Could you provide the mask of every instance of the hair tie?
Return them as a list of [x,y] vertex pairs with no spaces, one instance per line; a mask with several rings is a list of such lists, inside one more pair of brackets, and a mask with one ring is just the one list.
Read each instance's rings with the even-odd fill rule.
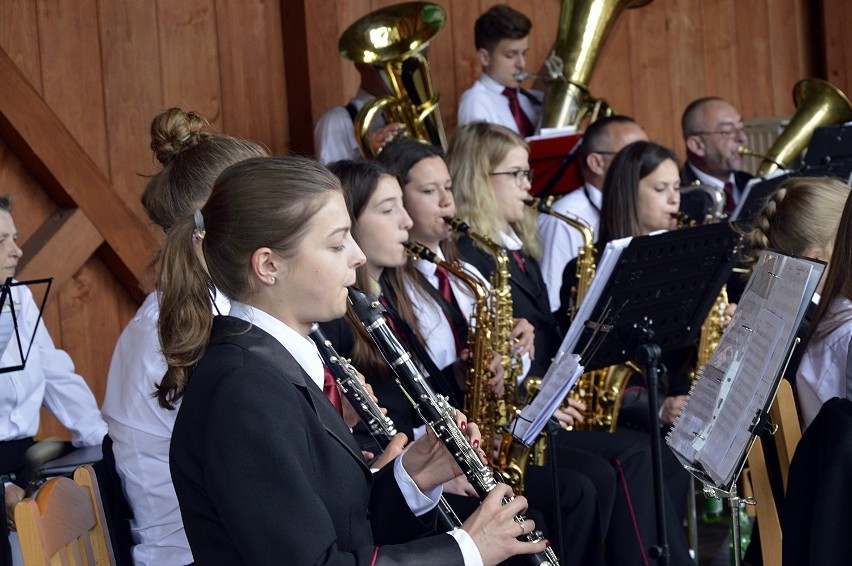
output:
[[200,243],[204,238],[206,233],[205,228],[203,215],[200,209],[196,209],[194,212],[194,217],[195,227],[192,233],[192,241],[195,243]]
[[187,134],[180,138],[179,141],[181,143],[185,143],[190,140],[191,136],[191,133],[187,133]]

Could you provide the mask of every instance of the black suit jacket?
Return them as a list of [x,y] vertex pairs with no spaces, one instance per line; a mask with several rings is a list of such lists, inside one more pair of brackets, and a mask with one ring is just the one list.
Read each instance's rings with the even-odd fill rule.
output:
[[[687,162],[682,168],[680,173],[681,179],[681,185],[687,185],[692,184],[699,180],[690,165]],[[734,183],[740,192],[744,190],[748,181],[752,179],[752,175],[744,171],[734,171]]]
[[190,545],[197,564],[371,564],[377,544],[390,544],[379,549],[375,565],[463,563],[456,541],[447,534],[398,545],[427,531],[434,525],[434,513],[418,519],[409,511],[389,466],[373,476],[364,463],[360,451],[345,423],[291,355],[278,341],[262,330],[233,317],[215,317],[207,352],[191,376],[174,428],[170,453],[171,471]]
[[[529,372],[529,376],[543,376],[551,361],[557,352],[562,340],[562,336],[555,318],[551,312],[546,288],[538,262],[527,255],[523,255],[525,269],[521,269],[510,252],[510,282],[513,304],[513,314],[515,318],[525,318],[535,327],[535,357]],[[473,265],[486,277],[490,278],[496,267],[492,254],[475,245],[471,239],[463,236],[458,243],[459,252],[465,260]]]

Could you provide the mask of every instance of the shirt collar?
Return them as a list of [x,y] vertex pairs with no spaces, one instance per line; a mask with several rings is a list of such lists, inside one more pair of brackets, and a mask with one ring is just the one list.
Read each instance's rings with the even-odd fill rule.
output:
[[481,83],[485,86],[488,90],[501,95],[503,91],[506,87],[498,82],[485,72],[482,72],[480,78]]
[[[437,269],[437,265],[430,261],[422,259],[418,259],[414,262],[414,266],[420,273],[428,278],[434,275]],[[439,248],[435,255],[442,260],[446,260],[440,247]]]
[[[697,178],[702,184],[712,186],[712,187],[723,188],[725,184],[725,182],[707,174],[696,167],[692,163],[688,163],[688,165],[692,170]],[[730,182],[734,187],[736,186],[734,174],[730,172],[727,182]]]
[[602,192],[600,189],[589,183],[585,183],[586,192],[585,193],[587,197],[593,205],[599,209],[602,205]]
[[523,247],[523,243],[520,238],[510,226],[507,230],[501,232],[501,238],[504,245],[508,250],[521,250]]
[[252,306],[238,302],[231,302],[230,315],[250,323],[265,331],[278,341],[288,351],[304,370],[315,384],[322,390],[324,381],[324,373],[323,364],[315,344],[309,338],[302,336],[284,323],[265,312]]

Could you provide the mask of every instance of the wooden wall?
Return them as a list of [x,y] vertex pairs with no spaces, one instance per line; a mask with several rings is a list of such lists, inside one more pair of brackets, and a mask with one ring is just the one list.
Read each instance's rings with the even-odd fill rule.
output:
[[[602,49],[590,86],[594,95],[606,98],[618,112],[634,116],[654,139],[683,153],[679,122],[682,111],[692,99],[711,94],[724,97],[738,107],[745,118],[787,115],[793,113],[792,88],[798,79],[817,74],[819,15],[812,0],[656,0],[644,7],[623,12]],[[318,0],[307,3],[311,45],[305,72],[311,83],[312,114],[314,121],[332,106],[345,103],[357,88],[358,79],[350,63],[336,55],[336,41],[344,29],[358,17],[385,5],[395,4],[395,0]],[[441,110],[449,133],[455,127],[458,96],[475,81],[480,71],[473,42],[473,26],[478,15],[497,2],[493,0],[434,0],[448,12],[448,24],[431,44],[430,55],[435,83],[441,94]],[[528,15],[534,21],[527,62],[533,71],[540,66],[550,51],[557,36],[561,0],[511,0],[506,3]],[[839,0],[824,0],[849,13],[850,9]],[[838,22],[837,41],[849,42]],[[848,74],[847,68],[838,68],[835,81]],[[848,48],[845,65],[851,65]]]
[[[137,284],[161,237],[142,212],[138,201],[147,176],[158,171],[148,147],[150,120],[160,109],[175,106],[201,111],[219,130],[265,143],[274,153],[312,153],[312,125],[329,107],[345,103],[358,87],[353,67],[337,53],[337,38],[353,20],[394,0],[1,0],[0,15],[0,193],[11,193],[17,204],[15,218],[26,253],[21,278],[55,276],[56,283],[46,314],[46,324],[57,343],[67,349],[101,401],[113,344],[142,297]],[[845,0],[656,0],[651,5],[622,14],[604,47],[590,86],[594,94],[607,98],[618,111],[635,116],[653,138],[682,152],[678,122],[683,108],[691,99],[708,94],[723,96],[738,106],[745,118],[792,114],[791,89],[799,77],[826,77],[848,93],[852,88],[852,44],[847,31],[852,23],[852,6]],[[478,76],[472,37],[473,21],[496,0],[435,0],[448,11],[448,25],[432,43],[431,58],[448,133],[453,130],[458,97]],[[534,23],[528,60],[532,68],[543,61],[556,37],[560,0],[509,0],[509,4],[529,15]],[[56,423],[47,420],[45,432],[61,432]]]

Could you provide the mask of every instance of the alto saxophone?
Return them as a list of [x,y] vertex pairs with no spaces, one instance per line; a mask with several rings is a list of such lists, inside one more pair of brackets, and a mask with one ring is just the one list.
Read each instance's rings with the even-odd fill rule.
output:
[[[582,423],[576,422],[573,428],[579,430],[607,430],[611,432],[615,430],[624,390],[628,379],[639,368],[629,363],[616,365],[584,373],[569,393],[569,397],[584,404],[587,409],[582,412],[584,419]],[[574,302],[568,306],[568,320],[573,320],[579,306],[590,286],[596,271],[595,260],[594,229],[577,218],[557,212],[538,198],[531,198],[524,203],[542,213],[550,215],[569,224],[580,232],[583,238],[583,244],[578,251],[576,272],[577,286]],[[530,389],[536,389],[540,384],[531,382]],[[544,452],[537,447],[535,452]]]
[[[327,339],[317,323],[313,323],[309,335],[316,345],[323,360],[343,393],[360,418],[367,426],[371,434],[382,449],[386,448],[397,433],[395,426],[392,420],[383,413],[359,378],[356,370],[347,359],[339,355],[329,339]],[[461,527],[462,523],[447,501],[441,496],[437,507],[439,524],[446,530]]]
[[[350,287],[349,296],[355,313],[375,342],[377,346],[397,377],[397,381],[424,421],[445,445],[479,496],[483,498],[501,482],[500,476],[481,462],[477,452],[455,422],[455,413],[445,397],[437,395],[428,383],[408,353],[388,326],[383,315],[384,308],[377,299]],[[558,566],[559,562],[553,549],[548,547],[542,552],[525,556],[531,566]],[[518,537],[522,541],[536,543],[544,540],[543,532],[536,530]],[[518,515],[513,518],[518,523],[525,521],[525,516]]]
[[[491,348],[499,354],[504,373],[504,400],[498,403],[498,408],[495,414],[500,419],[494,429],[500,429],[500,444],[494,463],[506,482],[518,493],[523,493],[526,467],[531,462],[531,449],[520,442],[516,442],[505,426],[520,413],[521,401],[517,385],[517,378],[522,368],[522,361],[519,355],[511,353],[511,342],[509,337],[514,325],[512,296],[510,284],[509,262],[506,250],[491,240],[472,230],[469,225],[456,217],[448,221],[452,228],[478,242],[489,250],[495,259],[496,267],[490,278],[491,289],[492,335]],[[543,465],[543,456],[532,456],[532,463]]]

